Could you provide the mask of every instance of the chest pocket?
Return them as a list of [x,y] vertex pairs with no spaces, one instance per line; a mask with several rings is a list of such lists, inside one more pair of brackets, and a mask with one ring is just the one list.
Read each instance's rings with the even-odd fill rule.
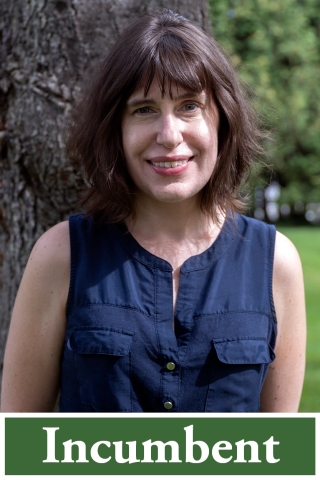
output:
[[227,339],[217,339],[213,340],[213,360],[207,399],[206,404],[206,411],[233,412],[257,412],[260,408],[260,394],[263,382],[270,363],[275,359],[275,355],[272,349],[268,344],[264,338],[248,338]]
[[132,412],[131,385],[131,357],[130,353],[134,332],[112,329],[108,329],[101,327],[82,327],[73,331],[67,343],[67,348],[73,352],[74,363],[79,387],[79,393],[81,402],[92,407],[97,411],[115,411]]

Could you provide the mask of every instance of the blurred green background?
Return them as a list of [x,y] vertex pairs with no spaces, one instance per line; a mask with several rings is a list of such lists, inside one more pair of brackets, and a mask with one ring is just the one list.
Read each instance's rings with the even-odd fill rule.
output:
[[262,126],[271,133],[272,140],[267,147],[271,169],[258,168],[250,183],[252,201],[249,213],[257,218],[276,224],[277,228],[294,242],[301,256],[305,280],[308,331],[306,376],[300,408],[300,412],[320,412],[320,196],[320,0],[210,0],[212,26],[214,36],[227,52],[244,83],[248,85],[254,107],[260,115]]
[[307,203],[320,201],[320,20],[320,0],[211,0],[211,17],[214,36],[228,52],[243,81],[252,86],[256,96],[253,101],[261,115],[263,124],[273,132],[273,141],[270,145],[270,159],[274,167],[273,176],[281,186],[281,194],[280,203],[287,203],[293,207],[298,200]]

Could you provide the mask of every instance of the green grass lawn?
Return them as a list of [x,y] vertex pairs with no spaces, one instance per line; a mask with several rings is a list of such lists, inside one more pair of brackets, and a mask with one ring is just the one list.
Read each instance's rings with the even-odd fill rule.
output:
[[300,255],[302,263],[304,275],[306,297],[307,317],[307,325],[308,329],[307,338],[307,360],[305,380],[299,412],[320,412],[320,228],[304,227],[278,227],[279,231],[287,236],[295,245]]

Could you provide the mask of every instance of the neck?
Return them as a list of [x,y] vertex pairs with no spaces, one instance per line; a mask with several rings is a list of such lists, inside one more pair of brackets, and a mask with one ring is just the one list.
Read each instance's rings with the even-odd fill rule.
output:
[[138,197],[135,206],[136,215],[134,220],[128,220],[127,225],[129,230],[133,235],[142,236],[147,240],[151,240],[155,237],[159,241],[169,239],[173,240],[194,239],[199,239],[207,237],[215,237],[220,230],[223,220],[222,215],[219,225],[214,224],[214,222],[200,210],[198,198],[193,197],[180,202],[171,203],[159,202],[154,202],[148,198],[140,202]]

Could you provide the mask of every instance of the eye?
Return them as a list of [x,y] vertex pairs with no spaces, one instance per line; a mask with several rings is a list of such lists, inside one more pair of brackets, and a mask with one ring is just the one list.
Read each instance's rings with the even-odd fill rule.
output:
[[150,107],[144,106],[146,107],[141,107],[135,110],[134,113],[139,115],[143,115],[148,114],[153,112],[153,111]]
[[188,112],[192,112],[198,109],[199,107],[200,106],[196,103],[192,102],[188,103],[186,103],[183,107],[184,110]]

